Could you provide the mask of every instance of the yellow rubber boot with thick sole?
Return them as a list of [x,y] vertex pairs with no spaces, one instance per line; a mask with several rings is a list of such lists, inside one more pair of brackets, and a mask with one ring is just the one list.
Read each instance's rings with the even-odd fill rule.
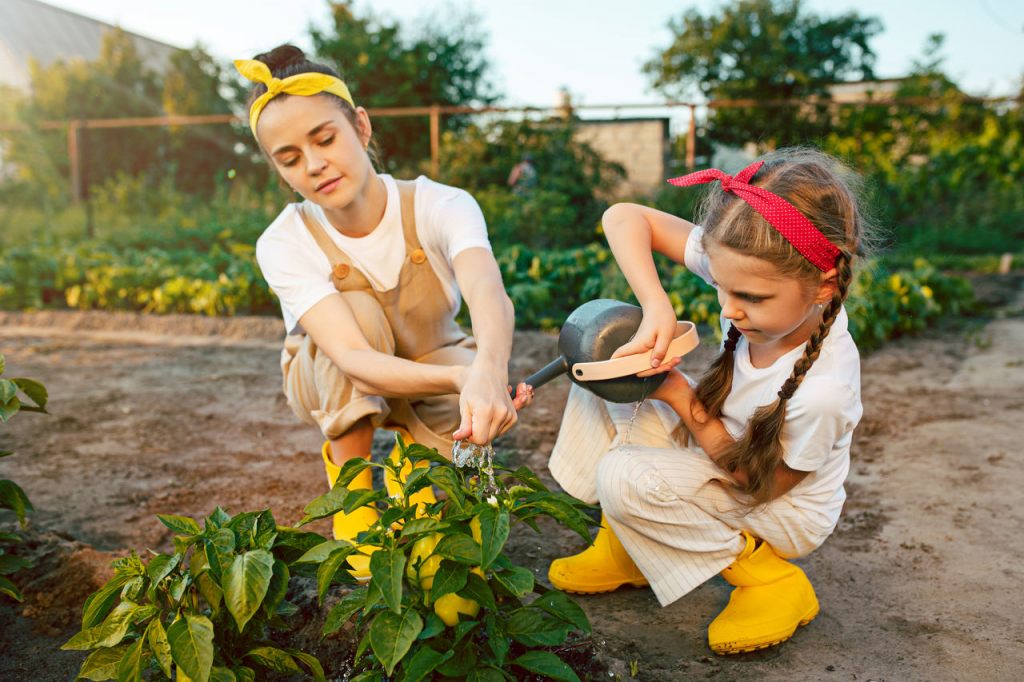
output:
[[[352,541],[354,543],[358,534],[367,530],[379,520],[379,513],[373,507],[365,506],[354,510],[350,515],[340,511],[333,516],[333,535],[335,539]],[[359,581],[366,581],[370,579],[369,554],[352,554],[347,559],[352,568],[349,573]],[[330,441],[325,441],[322,451],[329,486],[333,488],[340,474],[341,468],[330,459]],[[372,468],[366,468],[355,477],[348,485],[348,489],[372,489]],[[370,552],[374,548],[367,548]]]
[[739,557],[720,574],[735,587],[727,605],[709,626],[708,636],[710,648],[717,654],[731,654],[748,652],[772,646],[790,638],[798,626],[809,624],[819,612],[819,604],[811,584],[802,569],[778,556],[770,545],[744,532],[746,545]]
[[[404,485],[413,468],[413,462],[405,460],[397,478],[389,470],[385,470],[385,489],[390,497],[402,497]],[[412,494],[409,503],[423,506],[417,506],[417,516],[425,516],[425,507],[437,501],[432,488],[428,485]],[[413,444],[412,435],[402,429],[395,432],[400,435],[407,447]],[[388,456],[390,461],[395,462],[399,460],[401,450],[397,442]],[[429,467],[429,462],[423,461],[417,464],[417,468]]]
[[589,594],[609,592],[625,585],[640,587],[648,586],[648,582],[630,557],[602,515],[601,524],[593,544],[581,553],[573,556],[554,560],[549,567],[548,578],[552,585],[561,591],[583,594]]

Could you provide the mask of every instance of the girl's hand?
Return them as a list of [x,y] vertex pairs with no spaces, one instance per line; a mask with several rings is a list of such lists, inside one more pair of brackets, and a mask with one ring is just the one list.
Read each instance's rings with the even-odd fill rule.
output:
[[678,414],[683,407],[688,410],[694,399],[695,393],[684,375],[678,370],[671,369],[666,371],[666,376],[663,382],[647,397],[667,402]]
[[639,376],[647,376],[668,371],[680,362],[680,358],[666,358],[665,356],[669,345],[674,338],[676,329],[676,319],[674,311],[666,295],[656,302],[643,307],[643,316],[640,326],[632,339],[612,353],[612,359],[651,351],[650,357],[652,369],[637,374]]
[[513,386],[508,386],[508,391],[513,397],[512,402],[517,412],[531,404],[534,397],[534,388],[528,384],[520,382],[513,393]]

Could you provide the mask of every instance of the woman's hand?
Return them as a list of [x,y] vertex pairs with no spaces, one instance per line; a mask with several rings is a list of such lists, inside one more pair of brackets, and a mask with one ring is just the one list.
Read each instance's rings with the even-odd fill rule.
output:
[[509,430],[517,421],[516,409],[504,381],[495,381],[496,373],[484,365],[476,363],[460,370],[458,383],[461,420],[459,428],[452,434],[454,440],[467,440],[478,445],[485,445]]
[[674,311],[666,294],[654,302],[644,306],[641,324],[631,340],[616,350],[612,355],[612,359],[650,351],[651,369],[637,374],[641,377],[668,371],[680,363],[680,358],[665,358],[669,345],[675,336],[677,322]]

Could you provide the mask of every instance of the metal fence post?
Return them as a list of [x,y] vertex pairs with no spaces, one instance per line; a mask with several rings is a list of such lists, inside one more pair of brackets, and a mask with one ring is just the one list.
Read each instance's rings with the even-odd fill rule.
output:
[[80,148],[80,141],[79,136],[82,125],[81,121],[69,121],[67,126],[68,136],[68,152],[70,168],[70,191],[73,204],[79,204],[82,199],[82,179],[79,146]]
[[431,176],[434,180],[438,177],[440,164],[439,156],[440,136],[440,109],[439,105],[435,104],[430,107],[430,135],[431,157]]

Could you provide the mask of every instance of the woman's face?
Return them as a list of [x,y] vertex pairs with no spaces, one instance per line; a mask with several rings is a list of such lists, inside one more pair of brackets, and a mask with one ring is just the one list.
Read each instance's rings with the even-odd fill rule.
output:
[[374,172],[366,151],[371,132],[370,122],[364,108],[356,108],[357,131],[336,103],[326,96],[285,96],[271,101],[262,112],[257,125],[257,139],[286,183],[305,198],[327,209],[344,209],[364,193]]

